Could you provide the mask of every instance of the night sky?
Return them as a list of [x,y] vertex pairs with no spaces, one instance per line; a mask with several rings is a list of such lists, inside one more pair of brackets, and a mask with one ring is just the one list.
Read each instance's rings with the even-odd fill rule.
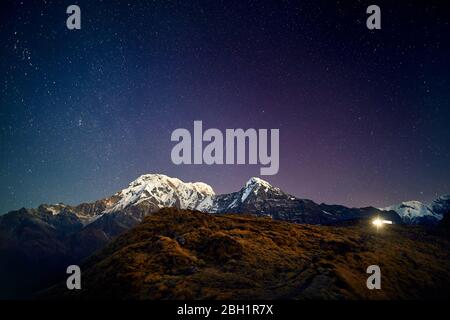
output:
[[[237,191],[250,176],[259,176],[260,165],[173,165],[169,154],[175,143],[170,141],[171,132],[179,127],[193,130],[193,120],[202,120],[205,128],[280,128],[280,170],[277,175],[261,177],[293,195],[320,202],[359,206],[384,206],[407,200],[429,201],[441,194],[450,193],[450,11],[429,1],[414,5],[405,1],[351,1],[345,2],[317,1],[1,1],[0,8],[0,212],[47,203],[62,202],[72,204],[100,199],[126,187],[130,181],[145,173],[162,173],[188,181],[202,181],[211,185],[217,193]],[[369,31],[366,27],[366,7],[372,4],[380,5],[382,13],[382,30]],[[81,30],[71,31],[66,28],[66,7],[75,3],[81,7]]]

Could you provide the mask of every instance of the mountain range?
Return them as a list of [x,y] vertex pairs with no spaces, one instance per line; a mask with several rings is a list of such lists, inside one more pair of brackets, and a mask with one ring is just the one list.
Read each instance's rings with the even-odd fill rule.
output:
[[443,218],[444,214],[450,211],[450,195],[445,195],[438,198],[428,205],[423,203],[419,201],[411,201],[403,202],[399,204],[386,207],[381,209],[385,211],[395,211],[402,219],[404,223],[409,224],[419,225],[424,224],[435,224]]
[[[22,295],[36,290],[55,280],[53,274],[64,274],[61,269],[69,263],[77,263],[105,245],[120,234],[134,227],[147,216],[163,208],[173,207],[180,209],[194,210],[217,215],[232,213],[268,217],[272,219],[302,224],[325,225],[335,225],[350,224],[356,221],[367,220],[380,216],[397,224],[436,224],[450,208],[450,196],[441,197],[428,206],[412,201],[381,209],[372,207],[358,208],[350,208],[339,205],[318,204],[311,200],[298,198],[285,192],[263,180],[255,177],[250,179],[239,191],[228,194],[217,195],[209,185],[200,182],[188,183],[160,174],[145,174],[131,182],[128,187],[109,197],[90,203],[85,203],[74,206],[63,204],[43,204],[34,209],[20,209],[0,216],[0,281],[3,285],[0,291],[0,298],[12,295]],[[27,276],[30,264],[35,266],[34,274]]]

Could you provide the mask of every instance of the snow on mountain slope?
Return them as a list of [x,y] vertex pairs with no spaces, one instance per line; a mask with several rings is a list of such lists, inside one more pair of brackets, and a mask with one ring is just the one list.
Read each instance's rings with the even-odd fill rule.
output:
[[[328,224],[351,219],[355,219],[367,217],[374,213],[381,212],[374,208],[353,209],[335,205],[330,206],[323,204],[319,205],[310,200],[297,198],[261,179],[256,177],[250,178],[239,191],[227,194],[216,195],[211,187],[203,183],[185,183],[176,178],[172,178],[162,175],[151,174],[142,176],[130,183],[129,187],[115,194],[111,199],[113,204],[108,206],[103,212],[105,221],[109,219],[109,214],[115,215],[117,220],[123,219],[127,220],[131,215],[139,222],[143,217],[164,207],[172,207],[195,210],[214,214],[235,213],[244,213],[262,216],[269,216],[275,219],[299,223],[322,224]],[[395,214],[400,222],[400,217]]]
[[[134,181],[130,183],[128,188],[124,189],[113,196],[117,200],[112,205],[105,209],[103,213],[117,212],[126,208],[142,204],[156,210],[163,207],[177,207],[181,209],[190,209],[212,213],[225,211],[227,209],[231,209],[249,201],[249,197],[253,198],[269,191],[273,191],[281,193],[279,189],[272,186],[267,182],[259,178],[254,177],[248,180],[244,187],[238,192],[227,195],[222,195],[216,196],[214,191],[209,185],[200,182],[190,183],[185,183],[178,179],[159,174],[147,174],[141,176]],[[223,201],[225,197],[227,201]]]
[[[246,182],[245,186],[238,191],[233,193],[214,196],[212,199],[213,200],[212,205],[207,211],[213,213],[223,213],[227,212],[240,211],[243,207],[253,203],[259,200],[263,201],[264,199],[271,198],[275,195],[282,197],[285,195],[279,188],[274,187],[268,182],[256,177],[252,177]],[[256,210],[251,210],[247,212],[253,212]]]
[[172,178],[161,174],[147,174],[141,176],[129,184],[129,187],[113,195],[119,199],[115,204],[105,210],[104,213],[119,211],[133,205],[137,205],[144,202],[156,208],[170,207],[174,206],[183,209],[196,209],[199,207],[207,207],[215,193],[209,185],[200,182],[190,183],[186,183],[176,178]]
[[432,202],[430,205],[431,208],[435,214],[438,214],[443,216],[445,214],[450,213],[450,195],[443,195]]
[[408,202],[403,202],[397,205],[394,205],[383,208],[380,210],[389,211],[395,211],[402,218],[405,223],[413,224],[417,223],[420,219],[425,218],[435,219],[438,220],[442,219],[442,215],[436,213],[427,205],[418,201],[406,201]]
[[380,209],[348,208],[343,206],[319,204],[307,199],[301,199],[284,192],[268,182],[256,177],[250,178],[240,190],[227,194],[216,195],[213,189],[208,185],[201,182],[189,183],[161,174],[145,174],[130,183],[128,187],[107,198],[90,203],[85,203],[75,206],[61,204],[41,205],[38,210],[43,217],[52,216],[71,215],[76,217],[81,224],[86,225],[102,219],[110,221],[116,219],[117,224],[121,225],[132,216],[136,221],[140,221],[143,217],[164,207],[173,207],[218,214],[227,213],[250,213],[263,216],[269,216],[274,219],[290,221],[301,223],[326,224],[369,216],[377,210],[394,211],[398,223],[417,224],[435,224],[441,219],[445,213],[450,211],[450,196],[446,195],[437,199],[429,205],[416,201],[410,201]]
[[248,180],[242,193],[241,202],[244,202],[251,193],[257,194],[260,189],[263,189],[264,192],[266,192],[270,189],[273,188],[268,182],[256,177],[253,177],[249,180]]
[[62,210],[66,208],[67,206],[63,204],[59,203],[57,204],[50,204],[52,205],[43,204],[40,206],[41,210],[49,212],[50,214],[54,216],[60,214]]
[[61,203],[55,204],[42,204],[36,209],[38,214],[39,214],[43,217],[50,215],[56,217],[63,215],[70,215],[75,216],[84,226],[96,220],[99,216],[92,212],[87,212],[84,207],[89,204],[84,204],[77,206],[72,206]]

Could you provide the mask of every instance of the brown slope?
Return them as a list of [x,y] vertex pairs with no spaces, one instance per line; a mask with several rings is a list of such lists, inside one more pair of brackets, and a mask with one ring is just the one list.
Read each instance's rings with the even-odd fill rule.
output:
[[[428,235],[422,229],[400,226],[389,226],[377,232],[371,225],[344,227],[333,227],[300,225],[249,216],[216,215],[173,209],[164,209],[146,218],[143,222],[114,241],[98,254],[92,257],[83,267],[83,290],[74,293],[59,287],[48,291],[49,297],[61,296],[88,299],[295,299],[309,298],[332,299],[380,299],[445,298],[450,292],[450,274],[449,244],[446,240]],[[366,287],[366,267],[373,264],[380,265],[382,272],[382,290],[369,291]]]

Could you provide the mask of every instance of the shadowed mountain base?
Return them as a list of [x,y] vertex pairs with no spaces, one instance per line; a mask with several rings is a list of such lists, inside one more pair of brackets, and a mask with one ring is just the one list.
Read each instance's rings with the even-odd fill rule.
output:
[[[173,209],[164,209],[147,217],[138,225],[115,240],[104,249],[89,259],[82,267],[82,291],[68,291],[63,284],[49,289],[40,297],[51,298],[112,299],[324,299],[381,299],[444,298],[450,294],[450,273],[449,242],[443,238],[431,236],[420,228],[408,226],[386,226],[378,231],[366,221],[353,226],[335,227],[292,224],[259,217],[237,215],[209,215],[204,213]],[[382,273],[382,290],[368,290],[366,286],[366,270],[369,265],[379,265]]]

